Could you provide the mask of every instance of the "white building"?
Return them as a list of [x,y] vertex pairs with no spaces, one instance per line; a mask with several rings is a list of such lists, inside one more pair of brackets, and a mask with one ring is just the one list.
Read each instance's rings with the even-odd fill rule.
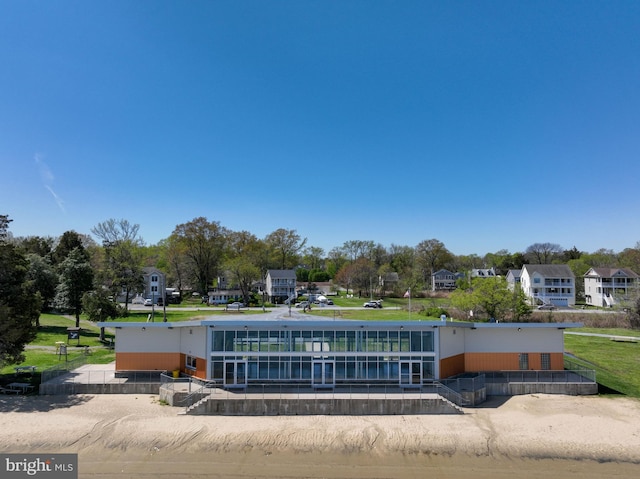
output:
[[296,296],[296,274],[294,270],[268,270],[266,275],[265,288],[265,293],[267,296],[269,301],[275,304],[282,304],[289,300],[294,300]]
[[555,264],[528,264],[523,266],[520,277],[520,282],[522,289],[527,297],[530,298],[532,304],[538,304],[551,305],[563,307],[575,305],[575,276],[571,270],[567,265]]
[[624,301],[632,299],[633,294],[637,292],[640,278],[635,272],[627,268],[592,268],[584,274],[585,293],[585,297],[587,304],[600,307],[612,307],[620,301]]

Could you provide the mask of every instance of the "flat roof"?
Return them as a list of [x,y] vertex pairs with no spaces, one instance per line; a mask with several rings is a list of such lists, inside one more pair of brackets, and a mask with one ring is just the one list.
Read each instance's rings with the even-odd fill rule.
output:
[[488,323],[448,321],[440,321],[436,320],[428,321],[411,320],[381,321],[362,320],[300,319],[274,319],[270,317],[263,319],[258,319],[254,315],[251,319],[229,318],[215,319],[209,318],[189,321],[173,322],[101,322],[97,323],[99,327],[120,328],[166,328],[205,327],[227,329],[247,328],[253,330],[257,329],[286,328],[307,330],[316,329],[381,329],[420,330],[443,327],[451,328],[488,329],[565,329],[582,327],[583,323]]

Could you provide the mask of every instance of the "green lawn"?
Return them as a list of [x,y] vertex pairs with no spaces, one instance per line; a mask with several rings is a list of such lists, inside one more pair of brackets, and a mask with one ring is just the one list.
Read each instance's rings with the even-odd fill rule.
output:
[[[56,352],[56,342],[63,342],[67,345],[67,327],[75,327],[75,320],[63,316],[50,314],[43,314],[40,318],[40,327],[34,341],[27,346],[24,353],[25,359],[22,363],[7,365],[0,370],[0,383],[5,384],[17,380],[30,382],[35,385],[39,384],[40,376],[43,370],[54,366],[65,360],[71,361],[86,354],[85,347],[89,346],[88,362],[100,364],[112,362],[115,358],[115,353],[99,340],[99,329],[95,324],[84,321],[81,322],[81,328],[80,341],[69,340],[67,350],[67,357],[59,356]],[[32,375],[26,374],[16,375],[14,367],[27,365],[37,367],[36,373]],[[107,331],[105,335],[107,340],[115,336]]]
[[[565,334],[565,351],[584,361],[585,368],[596,370],[596,380],[604,386],[624,394],[635,397],[640,397],[640,343],[624,342],[617,342],[606,338]],[[640,336],[640,332],[625,330],[599,330],[590,328],[589,332],[600,334],[613,334],[623,336]],[[575,332],[587,332],[583,328]]]
[[354,320],[389,321],[416,321],[421,320],[426,321],[439,320],[440,318],[427,317],[414,311],[410,315],[407,310],[390,308],[377,309],[367,308],[348,310],[325,309],[319,306],[314,306],[312,310],[306,314],[325,318]]

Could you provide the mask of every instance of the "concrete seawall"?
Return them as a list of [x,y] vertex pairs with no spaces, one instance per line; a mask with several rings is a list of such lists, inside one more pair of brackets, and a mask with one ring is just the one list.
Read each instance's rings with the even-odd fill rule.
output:
[[273,416],[278,415],[404,415],[427,414],[463,414],[462,410],[445,399],[434,394],[434,397],[417,399],[407,398],[342,398],[338,397],[328,398],[301,397],[297,398],[275,398],[249,397],[241,399],[223,398],[209,398],[201,402],[187,413],[190,414],[203,415]]

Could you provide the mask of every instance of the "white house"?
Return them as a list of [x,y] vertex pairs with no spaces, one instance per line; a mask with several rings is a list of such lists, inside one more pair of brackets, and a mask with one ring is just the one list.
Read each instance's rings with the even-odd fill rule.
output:
[[640,277],[633,270],[626,268],[590,268],[584,276],[585,292],[585,296],[587,304],[600,307],[613,307],[618,301],[630,299],[633,293],[637,291],[640,283]]
[[267,296],[269,301],[275,304],[281,304],[288,300],[294,300],[296,296],[296,274],[294,270],[268,270],[266,275],[265,288],[265,293]]
[[531,300],[532,304],[547,304],[557,306],[571,306],[575,305],[575,276],[571,270],[567,265],[555,264],[527,264],[523,266],[520,277],[520,282],[522,289],[527,297]]
[[470,278],[474,278],[478,277],[482,278],[495,277],[496,275],[494,267],[486,269],[475,268],[470,271]]
[[158,298],[165,298],[166,293],[165,274],[153,267],[145,267],[143,270],[143,286],[144,288],[143,297],[150,299],[157,305]]
[[507,284],[510,290],[514,290],[516,285],[520,285],[521,277],[521,270],[513,269],[509,269],[508,272],[506,276]]

